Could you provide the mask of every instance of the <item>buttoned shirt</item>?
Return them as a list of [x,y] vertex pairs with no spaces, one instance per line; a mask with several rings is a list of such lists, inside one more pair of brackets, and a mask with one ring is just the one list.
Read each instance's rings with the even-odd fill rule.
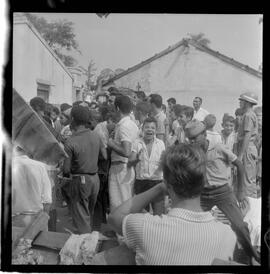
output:
[[165,149],[165,145],[163,141],[157,138],[154,138],[151,154],[149,157],[148,153],[147,148],[143,138],[138,138],[135,142],[132,148],[132,151],[138,153],[142,150],[141,157],[141,159],[136,166],[136,179],[141,180],[162,180],[163,178],[163,173],[161,169],[159,168],[160,160],[161,156]]
[[222,144],[217,144],[212,146],[209,142],[209,147],[207,152],[206,155],[207,159],[206,166],[206,173],[207,181],[208,181],[205,186],[208,187],[214,187],[223,185],[230,182],[231,174],[231,169],[230,164],[235,161],[237,157],[235,154]]
[[246,133],[247,132],[251,132],[250,142],[254,142],[257,136],[258,132],[258,122],[257,117],[253,109],[249,109],[243,116],[238,129],[238,143],[240,143],[241,144],[243,140]]
[[207,139],[212,146],[219,143],[222,143],[222,139],[220,133],[213,131],[206,130],[208,131],[206,131],[207,133]]
[[201,121],[205,120],[204,119],[209,113],[208,111],[200,107],[199,110],[196,111],[194,108],[194,112],[193,119],[195,119]]
[[98,170],[98,159],[99,153],[101,149],[101,144],[100,137],[94,132],[89,129],[83,129],[73,133],[73,135],[66,141],[65,146],[65,150],[71,159],[71,167],[70,169],[72,174],[96,173]]
[[234,145],[236,144],[237,140],[237,135],[235,131],[233,131],[229,136],[225,136],[223,132],[221,132],[221,136],[222,142],[227,148],[233,152],[234,150]]
[[12,214],[17,214],[27,212],[32,212],[36,213],[43,209],[43,204],[48,203],[52,203],[52,188],[50,180],[44,163],[30,159],[27,155],[19,156],[17,155],[13,157],[12,164]]
[[211,265],[214,258],[226,260],[232,258],[234,249],[236,244],[236,235],[229,226],[215,220],[210,212],[196,212],[185,209],[177,208],[172,208],[167,215],[160,215],[162,216],[140,213],[127,215],[123,220],[122,227],[125,242],[129,248],[136,252],[136,265]]
[[[139,130],[137,126],[133,120],[129,117],[131,116],[125,116],[118,122],[115,128],[115,133],[114,140],[119,147],[123,141],[125,141],[131,143],[131,144],[137,139],[139,132]],[[126,157],[120,156],[117,152],[113,151],[112,150],[111,156],[111,160],[112,162],[119,161],[126,163],[128,162],[128,158]]]

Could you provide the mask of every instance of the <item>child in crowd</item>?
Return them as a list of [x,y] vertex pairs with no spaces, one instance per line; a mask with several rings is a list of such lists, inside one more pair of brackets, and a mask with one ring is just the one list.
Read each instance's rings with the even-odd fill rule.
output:
[[223,144],[229,149],[233,152],[235,151],[236,137],[235,127],[236,121],[233,116],[228,115],[224,114],[222,124],[223,130],[222,128],[221,135],[221,139]]
[[177,130],[180,126],[180,125],[177,118],[178,117],[180,116],[181,109],[181,105],[177,104],[176,104],[172,107],[171,118],[172,122],[171,131],[167,136],[168,136],[166,142],[167,140],[167,146],[173,145],[177,139],[177,134],[176,136]]
[[216,119],[215,115],[211,114],[208,114],[204,119],[204,123],[206,127],[207,139],[211,145],[216,145],[214,144],[222,143],[221,136],[219,132],[214,131],[214,127],[216,123]]
[[181,126],[177,128],[176,133],[177,138],[176,143],[186,143],[188,142],[186,137],[185,134],[185,130],[186,124],[192,120],[193,118],[194,113],[194,109],[193,108],[189,106],[181,105],[180,112],[177,118],[178,121],[180,125]]

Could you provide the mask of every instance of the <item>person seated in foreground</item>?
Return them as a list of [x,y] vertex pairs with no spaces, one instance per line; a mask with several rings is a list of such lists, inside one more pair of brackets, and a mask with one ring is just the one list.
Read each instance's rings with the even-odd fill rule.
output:
[[[234,249],[236,244],[236,235],[229,226],[215,220],[209,211],[204,212],[200,204],[200,195],[204,185],[205,179],[205,155],[201,149],[197,146],[182,143],[168,148],[162,156],[161,166],[163,170],[164,178],[164,183],[161,183],[146,191],[124,202],[109,215],[108,221],[112,228],[118,233],[124,236],[125,242],[130,249],[136,252],[136,265],[211,265],[214,259],[230,260],[233,256]],[[168,214],[159,216],[146,213],[140,213],[146,206],[154,200],[161,199],[168,193],[172,201],[172,207]]]

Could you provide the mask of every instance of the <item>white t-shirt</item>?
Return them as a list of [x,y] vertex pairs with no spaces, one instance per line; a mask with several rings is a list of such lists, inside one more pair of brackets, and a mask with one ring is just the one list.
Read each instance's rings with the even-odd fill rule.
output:
[[36,213],[43,209],[43,203],[52,203],[52,188],[45,164],[41,162],[33,160],[28,157],[24,155],[25,156],[14,156],[12,164],[12,214],[16,214],[24,212],[34,212]]
[[[126,141],[131,143],[132,144],[137,139],[139,132],[139,130],[137,126],[133,120],[129,117],[131,116],[126,116],[120,120],[116,126],[115,130],[115,134],[114,141],[119,145],[121,145],[121,142]],[[128,158],[121,156],[114,151],[113,150],[111,156],[111,160],[112,162],[117,161],[119,161],[127,163],[128,162]]]

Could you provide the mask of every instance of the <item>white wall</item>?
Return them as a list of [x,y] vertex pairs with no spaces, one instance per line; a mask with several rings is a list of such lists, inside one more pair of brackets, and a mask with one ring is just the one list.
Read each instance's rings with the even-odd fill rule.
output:
[[238,99],[240,94],[247,89],[256,92],[259,96],[260,105],[262,103],[262,79],[261,79],[231,65],[222,61],[217,58],[199,50],[190,45],[188,50],[181,47],[135,71],[115,81],[116,86],[128,87],[137,90],[136,86],[138,81],[146,93],[159,93],[163,98],[166,105],[166,100],[171,97],[175,97],[178,103],[192,106],[192,101],[195,96],[199,96],[203,98],[203,103],[202,107],[206,109],[217,116],[217,129],[220,130],[220,125],[223,114],[226,112],[234,114],[235,109],[239,107]]
[[56,104],[67,103],[71,104],[73,102],[72,95],[72,78],[65,70],[51,53],[26,23],[15,23],[13,30],[13,86],[22,96],[28,103],[31,98],[37,96],[37,79],[41,79],[49,82],[52,84],[49,96],[49,103]]

